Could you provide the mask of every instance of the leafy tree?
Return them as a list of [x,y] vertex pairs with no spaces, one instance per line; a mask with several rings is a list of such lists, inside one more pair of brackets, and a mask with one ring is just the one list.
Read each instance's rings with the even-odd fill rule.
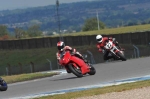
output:
[[34,37],[41,36],[42,35],[42,31],[40,30],[40,26],[38,25],[34,25],[30,27],[29,28],[27,31],[29,37]]
[[[94,30],[98,30],[98,27],[97,18],[90,18],[86,20],[83,27],[82,26],[82,31],[89,31]],[[99,21],[99,23],[100,29],[104,29],[105,28],[105,24],[103,22]]]
[[0,37],[5,36],[3,35],[8,35],[7,27],[4,25],[0,25]]
[[0,25],[0,40],[5,40],[9,39],[8,30],[7,32],[7,27],[4,25]]
[[27,37],[27,34],[25,30],[19,28],[15,28],[15,37],[18,38],[23,38]]
[[29,26],[37,25],[41,25],[42,23],[38,20],[32,20],[29,22]]

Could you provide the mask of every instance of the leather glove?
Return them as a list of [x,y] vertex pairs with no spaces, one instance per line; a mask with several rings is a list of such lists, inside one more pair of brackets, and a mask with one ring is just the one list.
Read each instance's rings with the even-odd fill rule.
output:
[[98,49],[99,52],[102,52],[102,49]]
[[115,41],[117,39],[114,38],[111,40]]
[[105,50],[103,48],[102,52],[105,53]]

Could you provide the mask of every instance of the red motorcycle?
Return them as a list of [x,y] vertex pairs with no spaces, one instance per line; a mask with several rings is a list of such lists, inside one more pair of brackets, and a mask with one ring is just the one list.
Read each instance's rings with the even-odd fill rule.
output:
[[122,51],[116,47],[116,46],[113,42],[112,40],[109,40],[104,47],[105,49],[105,50],[109,51],[109,55],[114,57],[114,59],[119,60],[126,61],[126,59],[124,55],[124,51]]
[[86,63],[81,59],[77,57],[76,56],[71,54],[70,51],[63,51],[61,55],[61,60],[60,58],[59,63],[63,66],[64,66],[67,71],[67,72],[72,73],[78,77],[84,77],[82,76],[88,73],[90,75],[94,75],[96,72],[95,68],[93,66]]

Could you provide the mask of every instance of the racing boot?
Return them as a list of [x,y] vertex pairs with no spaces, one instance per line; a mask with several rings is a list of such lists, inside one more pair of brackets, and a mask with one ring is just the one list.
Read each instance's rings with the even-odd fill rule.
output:
[[90,66],[89,67],[90,69],[92,64],[89,63],[91,62],[89,62],[84,58],[83,57],[83,61]]
[[89,64],[89,63],[83,56],[82,59],[85,63]]
[[87,63],[89,62],[87,60],[83,58],[83,60],[86,64]]
[[82,56],[78,54],[75,54],[75,56],[81,59],[86,63],[88,63],[88,61]]
[[122,51],[126,50],[122,48],[121,47],[117,41],[115,43],[116,47]]

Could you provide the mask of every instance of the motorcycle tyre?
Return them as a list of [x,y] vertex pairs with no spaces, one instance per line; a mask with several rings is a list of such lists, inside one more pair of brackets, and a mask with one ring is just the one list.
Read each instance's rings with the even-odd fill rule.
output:
[[8,87],[6,82],[3,80],[3,84],[0,85],[0,91],[6,91]]
[[95,75],[96,71],[96,70],[90,63],[90,72],[87,74],[91,75]]
[[80,70],[80,71],[75,68],[72,64],[68,64],[68,67],[71,72],[78,77],[83,77],[83,75],[81,69]]
[[126,61],[127,60],[123,54],[119,52],[117,52],[117,54],[120,58],[122,61]]

